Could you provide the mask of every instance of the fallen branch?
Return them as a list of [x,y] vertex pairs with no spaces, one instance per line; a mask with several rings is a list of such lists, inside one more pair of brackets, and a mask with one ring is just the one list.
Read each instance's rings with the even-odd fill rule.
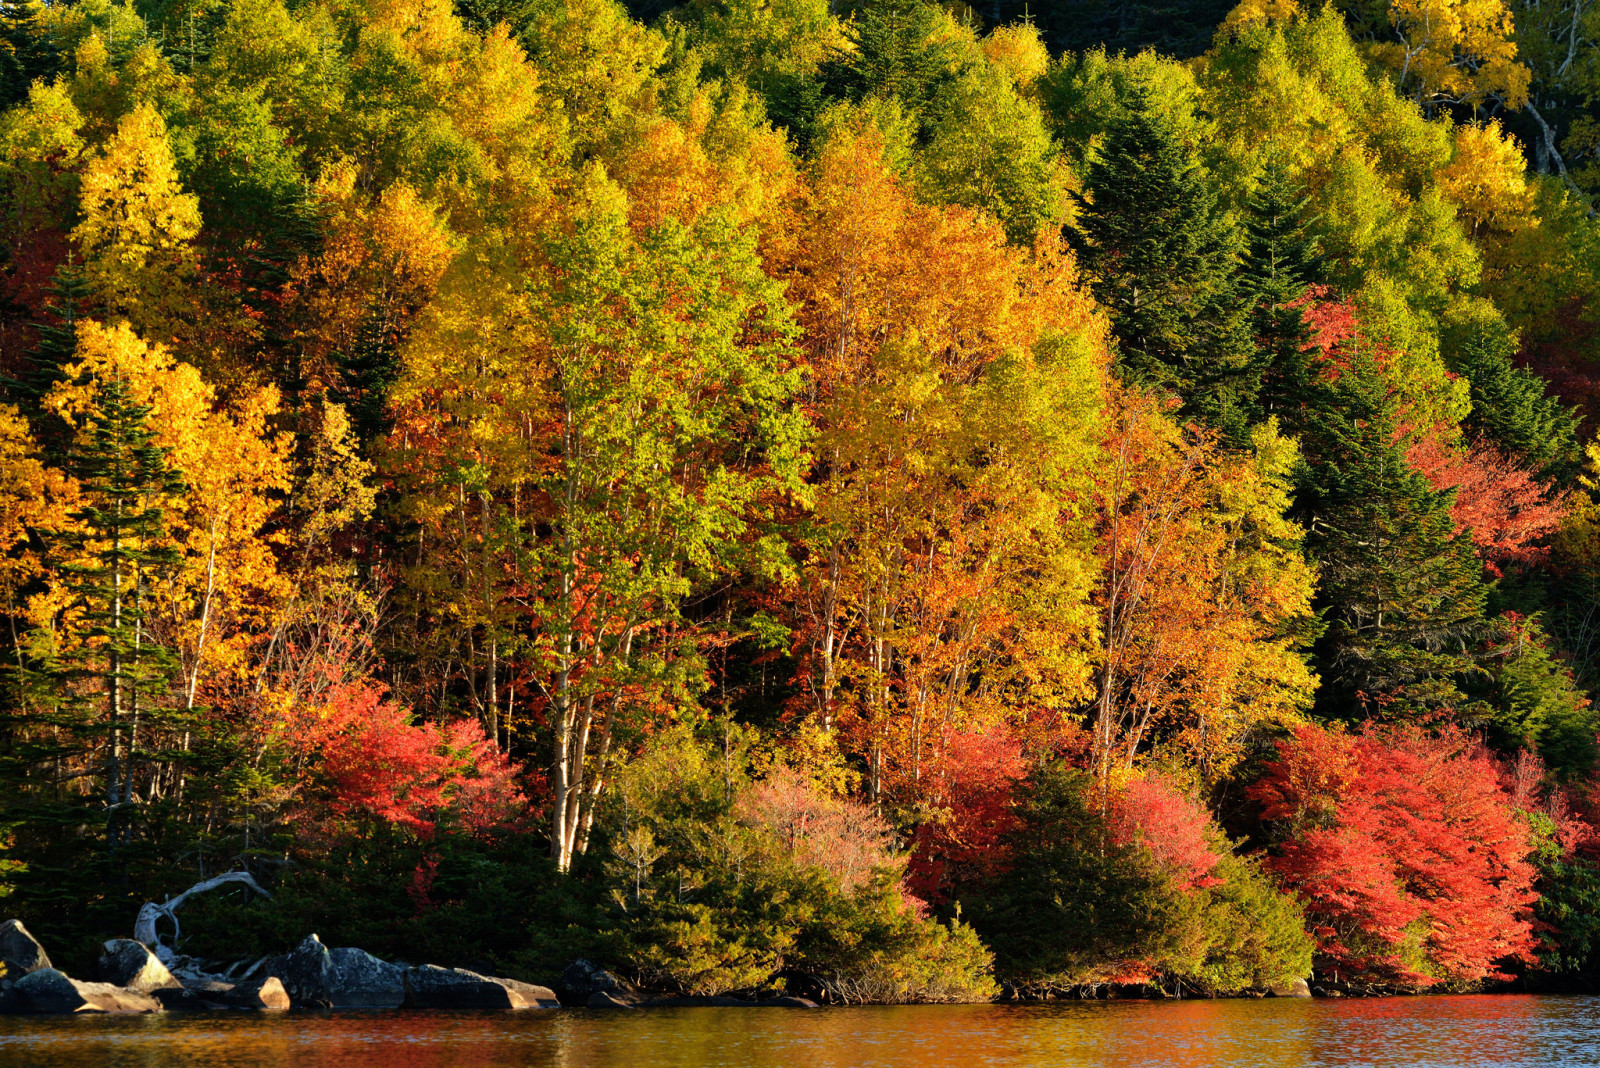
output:
[[[148,947],[164,963],[177,958],[175,947],[181,931],[175,911],[191,896],[231,884],[242,885],[270,899],[271,895],[258,885],[250,873],[243,871],[232,871],[194,885],[182,893],[160,904],[148,902],[141,907],[135,924],[134,938]],[[173,946],[168,946],[162,942],[156,924],[164,917],[171,922]]]

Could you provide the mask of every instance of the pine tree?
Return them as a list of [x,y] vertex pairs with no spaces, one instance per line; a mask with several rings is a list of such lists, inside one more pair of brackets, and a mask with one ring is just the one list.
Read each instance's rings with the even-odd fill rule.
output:
[[835,56],[827,65],[822,78],[835,93],[858,100],[867,97],[898,98],[908,111],[920,116],[929,110],[943,86],[955,76],[960,57],[953,43],[937,36],[941,14],[937,7],[922,0],[869,0],[843,28],[852,48]]
[[1118,364],[1124,377],[1174,393],[1183,401],[1182,414],[1218,428],[1242,445],[1253,400],[1250,377],[1255,352],[1249,336],[1248,301],[1235,280],[1241,242],[1239,234],[1222,211],[1196,160],[1144,90],[1138,89],[1127,116],[1114,121],[1088,171],[1089,196],[1077,196],[1081,209],[1078,234],[1074,235],[1095,296],[1109,312],[1119,348]]
[[91,306],[93,293],[80,265],[70,258],[57,269],[49,288],[52,299],[45,309],[52,319],[35,324],[38,340],[28,359],[28,364],[15,378],[5,381],[6,390],[27,418],[44,455],[52,459],[60,458],[67,446],[70,429],[59,416],[46,410],[43,400],[64,377],[65,369],[74,361],[77,343],[77,324]]
[[1317,700],[1330,715],[1350,715],[1359,702],[1425,683],[1450,685],[1451,677],[1475,670],[1470,651],[1481,631],[1487,592],[1468,531],[1456,531],[1451,515],[1452,493],[1435,491],[1424,477],[1409,466],[1393,400],[1372,356],[1357,350],[1328,392],[1328,402],[1309,413],[1302,441],[1307,463],[1301,474],[1297,507],[1307,532],[1306,546],[1319,572],[1318,608],[1329,626],[1316,648],[1323,684]]
[[1544,468],[1546,476],[1569,477],[1581,460],[1578,438],[1581,421],[1574,409],[1566,409],[1557,398],[1548,395],[1543,378],[1515,364],[1516,340],[1503,323],[1475,326],[1446,351],[1450,368],[1470,381],[1472,409],[1464,424],[1469,433],[1486,439],[1533,465]]
[[1256,420],[1277,414],[1286,431],[1299,432],[1301,410],[1316,405],[1321,382],[1312,364],[1311,334],[1301,307],[1289,307],[1323,281],[1320,246],[1305,222],[1309,199],[1280,161],[1273,159],[1264,169],[1257,187],[1246,200],[1244,223],[1246,245],[1237,284],[1251,305],[1251,326],[1257,350],[1255,367],[1251,375],[1256,391]]
[[100,386],[86,425],[67,456],[67,469],[79,482],[84,504],[70,516],[75,525],[53,538],[59,573],[71,597],[72,640],[40,676],[91,751],[100,737],[108,838],[113,848],[127,835],[125,811],[134,802],[140,733],[149,709],[142,703],[162,694],[175,666],[171,653],[153,641],[145,624],[144,597],[151,581],[177,564],[176,553],[162,544],[166,529],[162,501],[185,489],[149,426],[151,407],[137,402],[125,382],[115,377]]

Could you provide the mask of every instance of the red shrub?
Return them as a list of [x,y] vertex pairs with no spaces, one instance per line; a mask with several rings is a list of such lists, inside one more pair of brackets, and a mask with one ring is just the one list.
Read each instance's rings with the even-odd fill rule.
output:
[[1143,845],[1160,871],[1170,877],[1179,889],[1185,890],[1217,884],[1210,874],[1220,858],[1207,839],[1209,816],[1207,811],[1155,773],[1147,773],[1130,781],[1112,796],[1107,824],[1113,841],[1122,846],[1136,842]]
[[398,704],[384,700],[383,691],[368,682],[334,688],[321,712],[309,720],[295,737],[306,752],[321,756],[321,774],[328,784],[326,806],[335,816],[364,815],[429,836],[443,820],[476,835],[514,821],[528,806],[517,780],[519,769],[485,736],[476,721],[460,721],[442,730],[434,723],[412,724],[410,714]]
[[1500,781],[1498,765],[1477,742],[1453,728],[1432,736],[1417,728],[1370,729],[1358,735],[1306,725],[1279,746],[1279,757],[1253,791],[1266,819],[1282,821],[1288,837],[1267,866],[1302,897],[1319,939],[1322,964],[1346,979],[1413,986],[1504,977],[1499,965],[1511,959],[1530,960],[1534,941],[1529,910],[1535,899],[1529,837]]

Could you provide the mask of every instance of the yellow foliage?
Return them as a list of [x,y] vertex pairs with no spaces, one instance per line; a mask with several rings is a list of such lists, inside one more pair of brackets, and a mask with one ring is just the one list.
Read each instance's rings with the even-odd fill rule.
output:
[[1392,0],[1388,13],[1399,42],[1374,45],[1373,55],[1399,73],[1403,89],[1413,85],[1419,102],[1454,101],[1477,106],[1498,95],[1509,109],[1518,109],[1527,101],[1531,72],[1517,58],[1512,15],[1501,0]]
[[80,200],[83,218],[71,235],[83,254],[85,276],[110,317],[128,320],[141,334],[169,340],[177,331],[177,322],[195,266],[191,243],[201,228],[197,197],[182,191],[164,121],[150,105],[143,105],[122,120],[104,148],[87,163],[82,175]]
[[996,28],[981,41],[982,53],[990,63],[1006,71],[1020,91],[1027,91],[1047,72],[1050,61],[1050,56],[1035,27],[1030,24],[1015,24]]
[[270,385],[225,405],[192,365],[175,361],[163,346],[145,344],[125,322],[112,327],[86,320],[78,326],[77,362],[67,369],[66,380],[51,393],[48,404],[81,431],[94,405],[99,384],[115,377],[125,382],[136,401],[150,407],[148,423],[186,486],[167,514],[168,534],[182,561],[177,578],[155,591],[157,611],[169,642],[179,650],[191,699],[196,681],[208,670],[238,668],[250,641],[267,623],[274,605],[286,596],[274,549],[279,539],[264,532],[289,488],[291,437],[270,431],[270,423],[281,407],[278,391]]

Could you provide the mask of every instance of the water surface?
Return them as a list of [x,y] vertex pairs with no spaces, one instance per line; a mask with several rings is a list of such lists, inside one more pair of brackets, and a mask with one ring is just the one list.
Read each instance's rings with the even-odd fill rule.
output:
[[1178,1068],[1219,1065],[1277,1068],[1374,1065],[1441,1066],[1600,1064],[1600,998],[1497,995],[1356,1000],[1252,1000],[806,1009],[666,1009],[603,1012],[547,1010],[501,1013],[204,1014],[130,1017],[0,1017],[0,1065],[269,1068],[446,1068],[618,1065],[628,1068],[830,1068],[863,1065],[1171,1066]]

